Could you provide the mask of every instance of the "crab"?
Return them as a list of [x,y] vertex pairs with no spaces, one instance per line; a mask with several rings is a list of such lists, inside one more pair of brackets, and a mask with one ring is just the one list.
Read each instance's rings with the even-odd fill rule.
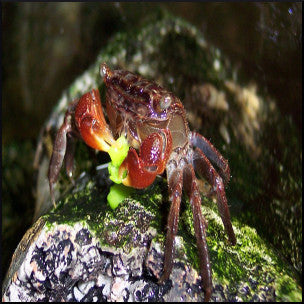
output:
[[212,292],[212,274],[206,238],[207,222],[201,212],[201,196],[198,181],[196,175],[205,178],[212,187],[212,191],[216,194],[218,208],[225,229],[231,244],[236,244],[236,239],[230,218],[230,214],[225,193],[225,186],[231,177],[228,162],[205,137],[189,129],[184,108],[179,98],[157,84],[131,72],[123,70],[111,70],[105,62],[99,67],[106,86],[106,110],[110,125],[106,122],[101,105],[99,91],[95,88],[70,104],[66,112],[63,123],[56,136],[48,174],[51,197],[54,204],[54,186],[58,178],[60,170],[65,159],[67,175],[72,176],[73,166],[73,143],[75,138],[80,138],[91,148],[107,152],[119,136],[125,136],[130,146],[126,157],[119,168],[119,175],[124,185],[139,189],[146,188],[154,182],[155,178],[166,170],[171,207],[169,211],[164,254],[164,268],[158,283],[164,283],[169,277],[173,266],[174,250],[174,240],[178,230],[179,214],[183,188],[188,196],[192,210],[194,227],[200,264],[200,271],[205,300],[209,302]]

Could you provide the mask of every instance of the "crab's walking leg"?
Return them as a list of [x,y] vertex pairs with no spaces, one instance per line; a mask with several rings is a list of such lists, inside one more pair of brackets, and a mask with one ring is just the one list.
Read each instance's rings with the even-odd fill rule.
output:
[[202,215],[201,206],[201,198],[199,189],[194,171],[192,165],[187,165],[184,169],[184,187],[186,192],[190,199],[190,204],[192,208],[193,217],[194,221],[194,227],[197,244],[198,251],[200,264],[200,270],[202,278],[202,286],[204,290],[205,294],[205,301],[209,301],[211,296],[212,288],[212,275],[208,250],[206,239],[207,222]]
[[192,131],[190,134],[190,142],[191,142],[193,146],[198,147],[206,156],[212,162],[218,166],[220,174],[223,179],[224,183],[226,184],[229,182],[230,178],[230,171],[229,167],[228,162],[218,151],[207,139],[198,133]]
[[64,160],[65,164],[66,172],[72,183],[74,184],[73,173],[74,165],[74,161],[75,143],[75,138],[73,134],[69,133],[67,135],[67,141],[66,152]]
[[52,203],[55,207],[55,201],[53,189],[56,182],[58,178],[61,167],[66,153],[67,145],[67,135],[73,130],[72,123],[72,118],[73,110],[69,109],[66,113],[64,118],[64,122],[57,133],[56,136],[53,148],[53,152],[51,158],[48,173],[49,184]]
[[200,149],[196,148],[193,157],[193,161],[194,167],[198,174],[206,178],[208,182],[214,189],[217,195],[217,203],[220,215],[231,244],[234,245],[236,244],[236,240],[234,232],[231,224],[229,208],[228,208],[226,195],[225,193],[224,184],[222,179],[216,171],[208,159]]
[[182,194],[183,179],[183,175],[181,170],[175,170],[169,178],[168,184],[169,186],[169,193],[170,197],[171,205],[168,218],[167,232],[166,236],[163,274],[159,280],[159,283],[161,283],[168,279],[172,270],[174,254],[174,240],[178,230],[179,215],[181,198]]

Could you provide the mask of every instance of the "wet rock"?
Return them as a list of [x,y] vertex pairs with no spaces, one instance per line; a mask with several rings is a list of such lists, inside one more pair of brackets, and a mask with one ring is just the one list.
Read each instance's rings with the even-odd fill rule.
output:
[[[10,269],[3,286],[3,301],[161,301],[203,301],[203,294],[201,287],[201,279],[198,273],[198,263],[191,220],[189,202],[184,202],[186,209],[183,213],[179,235],[175,240],[176,252],[172,273],[168,281],[161,285],[157,283],[163,269],[163,245],[165,229],[162,223],[166,218],[167,209],[165,192],[167,183],[160,178],[151,186],[127,198],[114,212],[106,203],[106,188],[101,190],[97,179],[86,180],[83,176],[76,184],[82,184],[81,190],[70,192],[57,208],[40,218],[24,237],[17,249],[13,258]],[[204,201],[203,213],[208,220],[208,242],[213,272],[213,290],[212,301],[252,301],[257,300],[266,301],[299,299],[301,295],[295,280],[272,248],[259,237],[254,229],[234,221],[234,227],[237,239],[237,245],[233,247],[228,245],[220,218],[211,202]]]
[[[89,183],[90,195],[86,192],[72,194],[68,201],[49,214],[40,218],[24,237],[17,249],[12,261],[10,271],[5,283],[3,301],[112,301],[177,300],[181,298],[189,299],[196,294],[196,298],[202,300],[202,295],[197,272],[182,263],[176,263],[171,278],[172,282],[162,286],[156,283],[160,275],[155,275],[152,267],[154,263],[162,265],[163,253],[159,251],[155,261],[152,257],[156,246],[160,250],[160,244],[153,244],[153,239],[158,231],[152,226],[160,226],[155,222],[156,212],[147,211],[140,203],[129,199],[114,212],[107,206],[103,195],[98,194],[98,190]],[[194,283],[197,288],[191,288]],[[188,289],[192,290],[190,295]],[[147,198],[147,193],[143,195]]]

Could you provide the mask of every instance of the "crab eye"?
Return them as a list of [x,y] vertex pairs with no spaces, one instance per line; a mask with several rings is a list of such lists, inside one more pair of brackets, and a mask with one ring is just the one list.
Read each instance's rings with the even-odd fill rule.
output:
[[172,97],[168,94],[167,94],[163,96],[162,97],[159,102],[158,106],[160,110],[161,111],[162,111],[168,108],[170,105],[172,101]]

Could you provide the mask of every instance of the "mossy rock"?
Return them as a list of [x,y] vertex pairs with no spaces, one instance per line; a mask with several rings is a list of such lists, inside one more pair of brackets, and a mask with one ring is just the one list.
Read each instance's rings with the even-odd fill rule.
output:
[[[41,301],[141,301],[145,300],[162,301],[203,301],[203,293],[201,289],[196,249],[193,232],[192,219],[188,200],[184,199],[179,233],[176,242],[176,257],[170,279],[163,285],[156,284],[162,272],[163,262],[163,250],[165,225],[168,208],[167,186],[165,180],[160,178],[151,186],[144,190],[137,190],[122,202],[116,210],[112,210],[106,202],[107,187],[103,187],[94,179],[85,175],[76,182],[79,188],[66,196],[55,209],[40,218],[24,237],[14,255],[9,274],[4,285],[4,300]],[[234,220],[233,224],[238,243],[233,247],[229,246],[220,217],[212,202],[204,200],[203,213],[208,221],[208,243],[213,273],[213,301],[301,301],[301,290],[292,274],[271,246],[257,235],[256,230]]]

